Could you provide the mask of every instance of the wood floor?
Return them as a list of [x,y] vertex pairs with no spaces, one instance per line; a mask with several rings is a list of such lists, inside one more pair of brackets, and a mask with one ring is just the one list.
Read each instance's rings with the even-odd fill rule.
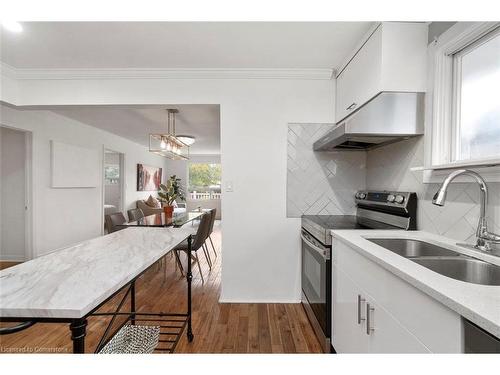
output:
[[[212,236],[219,256],[214,260],[212,252],[213,267],[211,273],[201,251],[199,254],[206,283],[202,284],[197,267],[193,266],[193,332],[195,336],[193,342],[189,343],[184,333],[177,346],[175,353],[320,353],[321,349],[301,304],[218,304],[220,292],[220,273],[221,258],[220,249],[221,237],[217,224]],[[175,268],[174,258],[168,256],[161,270],[154,267],[137,281],[136,290],[137,306],[139,311],[186,311],[186,281]],[[35,352],[48,353],[71,353],[72,345],[67,324],[38,324],[26,330],[12,335],[0,336],[0,353],[31,353]],[[86,340],[87,352],[93,352],[110,318],[90,317]],[[112,311],[121,298],[121,293],[101,309],[101,311]],[[2,263],[2,268],[10,265]]]

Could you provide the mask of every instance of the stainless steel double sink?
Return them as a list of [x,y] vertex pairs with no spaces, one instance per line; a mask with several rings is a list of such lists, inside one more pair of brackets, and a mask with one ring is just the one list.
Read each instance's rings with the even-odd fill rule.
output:
[[459,253],[427,242],[410,239],[398,239],[366,238],[370,241],[431,270],[445,276],[458,280],[475,284],[500,286],[500,267]]

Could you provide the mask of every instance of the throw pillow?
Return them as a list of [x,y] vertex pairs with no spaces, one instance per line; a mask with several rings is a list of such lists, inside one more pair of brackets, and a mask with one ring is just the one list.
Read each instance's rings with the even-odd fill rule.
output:
[[161,205],[159,201],[151,195],[150,195],[148,199],[147,199],[145,203],[149,206],[153,208],[161,208]]

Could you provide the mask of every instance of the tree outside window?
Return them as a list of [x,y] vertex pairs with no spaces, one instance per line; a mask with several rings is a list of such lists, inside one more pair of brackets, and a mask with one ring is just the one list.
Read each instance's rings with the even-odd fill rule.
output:
[[221,168],[220,164],[206,163],[191,163],[189,166],[189,179],[188,190],[190,199],[220,199],[221,187]]

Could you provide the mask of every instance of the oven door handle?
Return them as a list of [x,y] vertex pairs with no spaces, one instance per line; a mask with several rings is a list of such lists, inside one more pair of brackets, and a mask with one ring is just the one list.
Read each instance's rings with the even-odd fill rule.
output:
[[330,253],[328,249],[323,249],[310,242],[301,232],[301,238],[307,245],[318,253],[326,260],[330,259]]

